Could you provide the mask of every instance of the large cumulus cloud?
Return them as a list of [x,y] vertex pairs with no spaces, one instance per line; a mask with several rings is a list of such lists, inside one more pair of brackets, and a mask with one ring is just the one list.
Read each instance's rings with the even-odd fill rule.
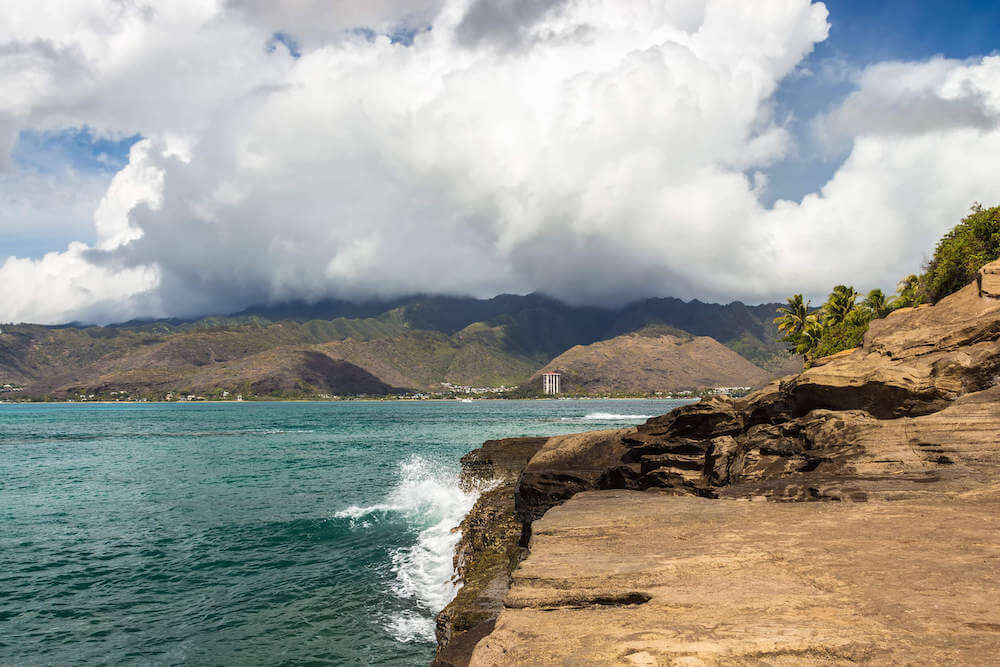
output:
[[[737,4],[722,0],[650,3],[549,0],[387,2],[330,14],[329,3],[293,3],[294,11],[277,14],[269,2],[196,3],[170,11],[111,1],[122,18],[17,42],[12,52],[46,48],[63,59],[38,60],[33,84],[12,68],[0,69],[27,92],[0,112],[16,127],[87,125],[109,132],[144,134],[96,212],[97,243],[37,260],[10,259],[0,267],[0,320],[100,319],[229,311],[257,302],[330,296],[353,298],[384,297],[420,291],[483,295],[539,289],[575,302],[610,303],[653,295],[760,301],[796,289],[818,294],[843,278],[887,288],[974,199],[988,198],[997,180],[963,151],[985,156],[1000,137],[995,131],[997,78],[994,61],[901,64],[864,73],[842,108],[815,121],[818,135],[853,146],[848,160],[823,190],[798,202],[760,203],[768,167],[794,152],[793,140],[772,110],[775,88],[828,32],[826,7],[798,0]],[[893,124],[893,98],[921,101],[922,121]],[[45,292],[59,261],[74,269],[73,292]],[[885,83],[901,81],[901,68],[912,82],[896,94]],[[57,30],[41,21],[34,32]]]

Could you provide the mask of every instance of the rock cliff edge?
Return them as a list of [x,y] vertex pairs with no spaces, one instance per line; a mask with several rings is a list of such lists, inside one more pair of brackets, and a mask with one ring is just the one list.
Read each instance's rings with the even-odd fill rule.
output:
[[[1000,506],[1000,261],[983,267],[976,281],[935,305],[901,310],[872,323],[861,347],[829,357],[798,375],[776,381],[744,399],[716,398],[678,409],[635,428],[522,441],[496,441],[469,456],[508,461],[503,484],[482,497],[463,527],[464,561],[474,553],[504,553],[503,568],[484,585],[468,587],[438,622],[441,664],[604,664],[825,663],[919,661],[982,661],[1000,649],[998,510]],[[453,633],[451,619],[476,606],[480,604],[479,633],[468,636],[463,651],[448,650],[469,624]],[[504,546],[475,547],[488,532]]]

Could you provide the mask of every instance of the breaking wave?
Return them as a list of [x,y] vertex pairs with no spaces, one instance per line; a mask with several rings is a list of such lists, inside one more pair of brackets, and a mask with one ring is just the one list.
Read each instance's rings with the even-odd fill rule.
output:
[[454,549],[461,537],[461,532],[453,530],[471,509],[478,496],[478,491],[463,491],[459,486],[457,473],[414,454],[410,459],[400,464],[399,481],[384,502],[364,507],[353,506],[336,513],[336,517],[350,519],[352,527],[367,528],[374,516],[392,513],[402,515],[408,524],[421,530],[414,545],[395,550],[391,555],[391,567],[394,578],[389,587],[393,594],[414,608],[387,615],[383,622],[385,628],[398,642],[435,641],[435,616],[456,594],[460,586],[454,579],[453,562]]
[[600,412],[589,413],[582,417],[563,417],[560,421],[574,422],[597,421],[615,421],[644,420],[652,417],[655,415],[628,414],[624,414]]

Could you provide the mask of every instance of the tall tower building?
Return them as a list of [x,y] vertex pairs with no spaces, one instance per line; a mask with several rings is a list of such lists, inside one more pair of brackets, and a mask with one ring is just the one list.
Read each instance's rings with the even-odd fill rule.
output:
[[547,395],[555,395],[560,393],[561,389],[561,375],[557,372],[547,372],[542,374],[542,383],[543,393]]

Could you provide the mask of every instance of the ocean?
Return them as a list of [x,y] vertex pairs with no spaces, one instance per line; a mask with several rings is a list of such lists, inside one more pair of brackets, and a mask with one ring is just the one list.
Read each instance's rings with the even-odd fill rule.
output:
[[614,400],[485,401],[381,402],[126,404],[0,404],[0,664],[364,664],[427,665],[434,654],[434,615],[453,597],[452,552],[459,535],[452,531],[476,499],[458,488],[459,457],[488,439],[526,435],[545,435],[633,425],[685,401]]

